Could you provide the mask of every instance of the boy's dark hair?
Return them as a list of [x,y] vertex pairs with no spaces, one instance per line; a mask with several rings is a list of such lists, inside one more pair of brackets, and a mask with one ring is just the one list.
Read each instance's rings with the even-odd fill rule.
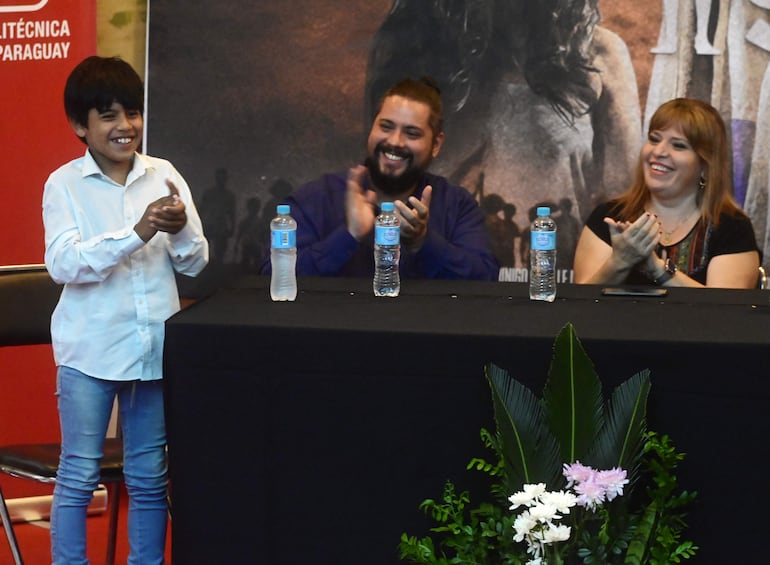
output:
[[141,79],[134,69],[119,57],[108,57],[90,56],[77,65],[70,74],[66,82],[64,92],[64,106],[67,117],[72,121],[83,126],[87,126],[89,110],[94,109],[101,113],[109,109],[117,101],[127,110],[143,112],[144,102],[144,87]]
[[381,98],[375,112],[375,116],[379,113],[382,108],[385,99],[391,96],[399,96],[428,105],[430,109],[429,123],[434,135],[437,135],[443,131],[443,110],[440,90],[435,80],[429,77],[422,77],[418,79],[407,78],[400,81],[385,92]]

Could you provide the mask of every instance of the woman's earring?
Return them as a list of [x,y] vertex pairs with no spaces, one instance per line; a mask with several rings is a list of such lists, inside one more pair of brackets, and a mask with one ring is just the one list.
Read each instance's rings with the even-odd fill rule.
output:
[[700,190],[704,190],[706,186],[706,178],[702,175],[701,175],[698,182],[698,186]]

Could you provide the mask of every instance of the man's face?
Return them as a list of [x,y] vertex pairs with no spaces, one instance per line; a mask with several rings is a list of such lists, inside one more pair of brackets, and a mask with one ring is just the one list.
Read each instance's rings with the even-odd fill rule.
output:
[[374,186],[383,193],[394,196],[400,195],[412,190],[433,159],[439,152],[443,138],[443,133],[434,135],[429,124],[430,109],[427,104],[399,96],[390,96],[384,100],[381,110],[375,118],[368,137],[366,162]]

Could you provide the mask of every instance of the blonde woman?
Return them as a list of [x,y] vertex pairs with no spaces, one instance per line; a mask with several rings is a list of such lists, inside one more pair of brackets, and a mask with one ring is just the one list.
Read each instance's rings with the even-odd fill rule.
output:
[[575,282],[587,284],[649,284],[665,286],[752,288],[757,282],[760,257],[750,219],[741,211],[733,199],[728,144],[724,123],[715,108],[699,100],[680,98],[664,103],[651,118],[647,140],[642,148],[631,187],[620,197],[596,208],[587,221],[577,245],[575,260]]

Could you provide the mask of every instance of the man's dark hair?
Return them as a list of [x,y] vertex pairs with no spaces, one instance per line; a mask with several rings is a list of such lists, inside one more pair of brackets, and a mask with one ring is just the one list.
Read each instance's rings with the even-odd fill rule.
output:
[[67,117],[72,121],[83,126],[88,126],[88,114],[92,108],[101,113],[106,111],[116,102],[120,104],[127,110],[143,112],[144,102],[144,87],[141,79],[134,69],[119,57],[108,57],[90,56],[77,65],[70,74],[66,82],[64,92],[64,106]]
[[429,77],[422,77],[418,79],[408,78],[403,79],[387,90],[380,100],[375,112],[375,116],[379,113],[382,108],[385,99],[391,96],[399,96],[428,105],[430,111],[429,124],[435,137],[443,131],[443,109],[440,90],[435,80]]

